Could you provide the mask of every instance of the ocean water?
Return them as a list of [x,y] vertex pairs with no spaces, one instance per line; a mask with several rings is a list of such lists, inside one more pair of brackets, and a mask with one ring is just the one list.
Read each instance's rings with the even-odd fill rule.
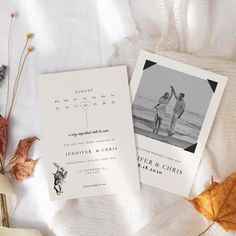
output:
[[[175,129],[173,137],[177,139],[185,141],[193,144],[197,142],[200,131],[204,120],[204,116],[197,114],[187,110],[186,109],[182,116],[176,123]],[[145,98],[147,97],[136,96],[134,103],[132,107],[134,123],[135,127],[143,129],[143,130],[153,132],[154,125],[155,109],[152,108],[157,104],[157,101],[151,99]],[[173,106],[169,105],[167,107],[167,115],[165,120],[163,120],[160,129],[158,133],[163,136],[168,136],[168,132],[170,128],[171,118],[172,116]]]

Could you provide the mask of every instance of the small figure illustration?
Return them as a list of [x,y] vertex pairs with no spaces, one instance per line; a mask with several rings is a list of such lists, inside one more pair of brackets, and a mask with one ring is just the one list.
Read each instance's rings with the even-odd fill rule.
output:
[[63,193],[62,188],[62,184],[66,182],[64,180],[67,176],[67,171],[65,171],[63,167],[59,166],[57,163],[53,163],[53,164],[57,169],[57,170],[54,174],[53,172],[54,178],[54,190],[55,190],[57,195],[61,195],[59,194]]

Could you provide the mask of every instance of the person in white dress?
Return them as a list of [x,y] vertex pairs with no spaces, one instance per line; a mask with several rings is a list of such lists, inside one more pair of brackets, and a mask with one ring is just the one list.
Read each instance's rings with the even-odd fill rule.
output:
[[174,133],[175,127],[177,122],[181,117],[183,114],[185,110],[186,105],[184,100],[185,94],[180,92],[178,96],[174,88],[174,87],[171,86],[171,90],[176,100],[176,103],[174,107],[171,122],[170,129],[168,135],[168,136],[172,136]]
[[159,132],[161,124],[164,119],[166,119],[166,108],[173,95],[173,92],[171,88],[171,94],[168,93],[170,92],[165,92],[165,94],[159,98],[158,104],[155,107],[154,105],[154,109],[156,109],[156,112],[154,120],[154,126],[153,133],[157,133],[156,134]]

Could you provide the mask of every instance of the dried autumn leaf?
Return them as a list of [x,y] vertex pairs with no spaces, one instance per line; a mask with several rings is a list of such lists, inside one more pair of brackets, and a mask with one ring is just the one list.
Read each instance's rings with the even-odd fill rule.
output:
[[33,172],[35,168],[35,166],[37,162],[36,160],[32,160],[27,158],[28,154],[28,151],[33,142],[37,139],[39,139],[36,137],[30,137],[19,141],[16,151],[11,159],[9,164],[12,165],[11,169],[7,171],[11,177],[17,180],[24,180],[32,175]]
[[6,153],[7,145],[7,140],[8,126],[8,122],[5,118],[0,115],[0,157],[3,163],[4,160],[3,159]]
[[226,230],[236,230],[236,172],[229,176],[220,184],[216,182],[212,182],[208,189],[204,191],[194,199],[190,201],[193,205],[197,211],[198,211],[203,215],[209,220],[216,222]]
[[10,164],[14,164],[25,163],[26,159],[27,159],[28,151],[32,144],[36,139],[39,139],[36,137],[30,137],[20,140],[18,144],[17,149],[10,161]]
[[37,160],[28,160],[24,163],[19,163],[14,165],[8,172],[11,177],[17,180],[19,180],[21,181],[26,179],[31,176],[35,168]]

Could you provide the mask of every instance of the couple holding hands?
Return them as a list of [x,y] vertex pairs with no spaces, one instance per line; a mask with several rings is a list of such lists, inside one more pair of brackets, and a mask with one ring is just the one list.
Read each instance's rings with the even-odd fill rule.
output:
[[176,102],[173,111],[170,126],[168,133],[168,136],[172,136],[174,133],[175,126],[178,119],[180,119],[183,114],[185,110],[185,102],[184,100],[185,94],[180,92],[178,96],[173,86],[170,86],[171,90],[171,93],[167,92],[162,96],[159,99],[158,104],[152,109],[156,109],[156,112],[154,122],[154,126],[153,133],[156,133],[156,135],[159,131],[163,120],[167,119],[167,116],[166,109],[169,103],[173,96],[174,94],[174,98],[176,99]]

